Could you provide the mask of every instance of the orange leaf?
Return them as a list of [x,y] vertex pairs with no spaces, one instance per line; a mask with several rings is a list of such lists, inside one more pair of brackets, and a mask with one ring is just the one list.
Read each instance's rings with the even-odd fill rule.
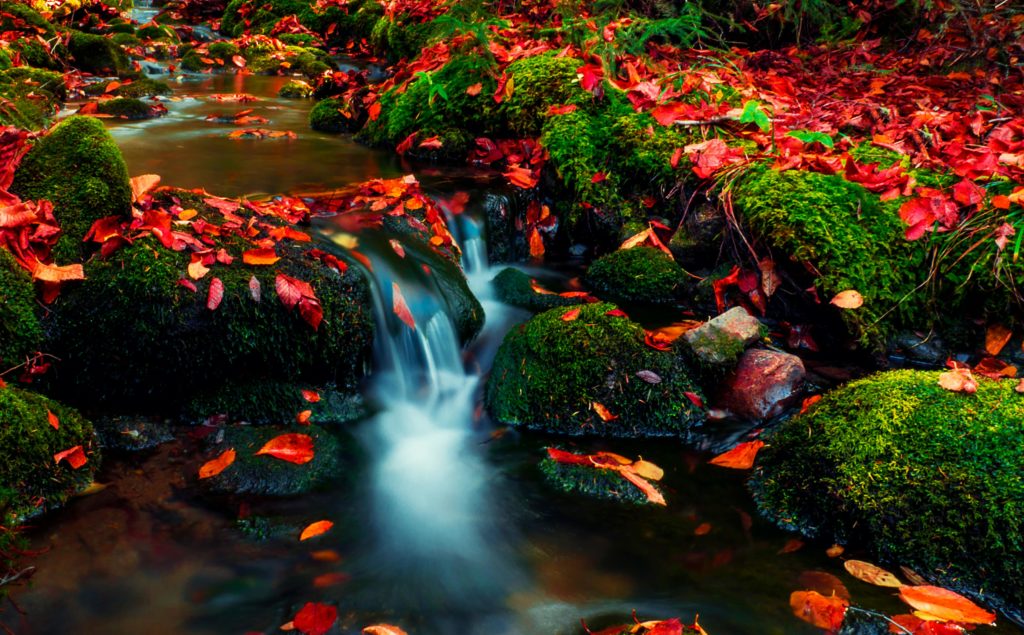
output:
[[530,169],[516,166],[511,166],[507,172],[503,174],[509,181],[514,186],[525,189],[531,189],[537,185],[538,180]]
[[232,55],[232,63],[239,68],[244,68],[246,65],[246,59],[240,55]]
[[999,324],[996,324],[989,327],[986,332],[985,350],[992,356],[997,356],[1011,339],[1013,334],[1011,329]]
[[962,392],[970,394],[976,393],[977,389],[977,384],[969,370],[965,369],[955,369],[940,374],[938,383],[944,389],[955,392]]
[[233,463],[236,457],[236,453],[234,449],[228,449],[222,453],[216,458],[209,461],[200,467],[199,474],[200,479],[209,478],[215,476],[223,471]]
[[325,588],[348,582],[351,578],[351,576],[345,573],[339,572],[329,572],[317,576],[313,578],[312,583],[314,588]]
[[667,504],[662,494],[648,481],[631,470],[627,469],[620,469],[619,472],[624,478],[634,485],[644,493],[648,501],[654,504],[665,506]]
[[470,86],[466,89],[465,93],[470,96],[476,96],[480,94],[482,90],[482,83],[478,82]]
[[248,265],[271,265],[275,263],[280,259],[272,248],[261,249],[257,248],[246,250],[242,255],[244,263]]
[[820,628],[835,632],[841,627],[849,602],[838,596],[826,597],[815,591],[794,591],[790,597],[790,605],[795,615],[802,620]]
[[190,277],[195,280],[201,279],[203,277],[209,272],[209,268],[204,265],[200,260],[193,260],[188,266],[187,270]]
[[318,392],[311,390],[307,390],[305,389],[301,391],[302,396],[306,401],[311,403],[315,403],[319,402],[321,398]]
[[312,414],[312,410],[307,409],[297,413],[296,418],[296,422],[301,425],[309,425],[309,421]]
[[62,266],[42,263],[38,261],[32,273],[34,279],[49,282],[61,282],[71,280],[81,280],[85,279],[84,270],[82,264],[74,264]]
[[576,320],[580,313],[580,308],[575,308],[567,311],[562,315],[560,319],[567,322]]
[[708,522],[704,522],[697,526],[694,531],[694,535],[698,536],[702,536],[706,535],[711,532],[712,528],[713,528],[712,524]]
[[47,410],[47,413],[49,425],[55,429],[59,429],[60,423],[58,417],[53,413],[49,410]]
[[899,588],[904,585],[895,575],[879,567],[870,563],[858,560],[849,560],[844,563],[844,567],[851,575],[860,580],[876,586],[895,588]]
[[839,308],[846,309],[855,309],[861,307],[865,301],[863,297],[857,290],[845,290],[833,297],[830,303]]
[[741,443],[732,449],[713,458],[710,462],[710,464],[733,469],[750,469],[753,465],[757,454],[764,445],[763,441],[758,440]]
[[610,412],[607,407],[600,403],[595,401],[591,404],[593,408],[598,415],[602,420],[606,422],[614,420],[618,418],[618,417]]
[[146,174],[130,178],[130,184],[132,192],[132,202],[137,202],[147,193],[157,186],[161,182],[161,177],[156,174]]
[[310,524],[302,531],[299,540],[302,541],[318,536],[327,532],[334,526],[334,522],[327,520],[322,520]]
[[968,599],[952,591],[939,587],[925,585],[921,586],[911,586],[907,585],[900,587],[899,593],[902,600],[917,610],[922,611],[943,620],[971,624],[995,624],[996,615],[981,608]]
[[363,635],[407,635],[407,633],[402,629],[396,626],[387,624],[379,624],[366,627],[362,630]]
[[304,464],[314,459],[314,451],[313,440],[309,435],[298,433],[286,433],[269,440],[255,455],[269,455],[285,461],[297,464]]
[[397,283],[393,281],[393,310],[400,320],[407,325],[410,329],[415,330],[416,326],[414,319]]
[[59,464],[63,460],[67,460],[68,464],[74,469],[78,469],[87,463],[87,458],[81,445],[78,445],[58,453],[54,454],[55,463]]
[[536,227],[535,227],[530,230],[528,238],[529,244],[529,250],[531,258],[538,259],[542,258],[544,256],[545,250],[543,239]]

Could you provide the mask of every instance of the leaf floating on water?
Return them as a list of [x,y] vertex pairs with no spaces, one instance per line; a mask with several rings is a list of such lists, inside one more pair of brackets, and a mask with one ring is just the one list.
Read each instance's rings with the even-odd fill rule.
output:
[[803,540],[795,539],[789,539],[785,544],[777,553],[781,555],[795,552],[803,548],[804,544]]
[[209,461],[199,468],[199,479],[209,478],[217,475],[221,473],[235,461],[236,457],[236,452],[233,448],[225,451],[216,458]]
[[286,433],[269,440],[255,455],[269,455],[279,459],[296,464],[306,464],[314,458],[314,445],[313,440],[309,435],[298,433]]
[[660,480],[664,473],[660,467],[642,459],[635,462],[623,456],[609,452],[600,452],[589,455],[576,454],[555,448],[549,447],[547,451],[549,458],[558,463],[591,467],[597,469],[605,469],[615,471],[643,492],[649,502],[660,505],[666,505],[666,501],[660,491],[646,479],[655,480]]
[[970,624],[977,624],[994,625],[997,615],[983,609],[965,597],[950,590],[939,587],[926,585],[920,586],[905,585],[899,588],[900,599],[919,611],[923,611],[941,620]]
[[732,449],[715,457],[709,462],[710,464],[733,469],[750,469],[753,465],[757,454],[761,448],[765,445],[763,441],[755,440],[741,443]]
[[387,624],[379,624],[366,627],[362,630],[363,635],[407,635],[407,633],[402,629],[396,626]]
[[815,626],[833,632],[837,632],[842,624],[849,602],[841,597],[836,596],[826,597],[815,591],[794,591],[790,597],[790,605],[793,612],[798,618]]
[[798,578],[800,585],[808,590],[813,590],[827,597],[834,595],[847,600],[851,600],[851,595],[849,591],[840,579],[834,575],[823,571],[803,571]]
[[330,530],[334,525],[333,521],[325,520],[321,520],[310,524],[302,531],[299,540],[303,541],[323,534]]
[[836,558],[844,553],[845,549],[842,545],[834,544],[826,550],[826,555],[831,558]]
[[863,296],[857,290],[845,290],[833,297],[830,303],[839,308],[846,309],[856,309],[862,306],[864,302]]
[[873,564],[858,560],[848,560],[844,563],[844,567],[848,573],[859,580],[881,587],[899,588],[904,585],[895,575]]
[[393,282],[392,286],[393,298],[393,311],[397,317],[411,329],[416,330],[416,324],[405,299],[397,283]]
[[294,627],[305,635],[323,635],[328,632],[337,620],[337,609],[331,605],[309,602],[302,607],[293,620]]
[[57,465],[63,460],[66,460],[72,469],[78,469],[85,465],[88,460],[81,445],[79,445],[57,453],[53,457]]
[[660,384],[662,380],[660,376],[654,372],[649,370],[640,370],[635,375],[647,383],[654,385]]
[[[902,614],[900,615],[895,615],[890,618],[894,623],[902,627],[914,635],[962,635],[967,632],[964,627],[958,624],[938,621],[927,621],[915,615]],[[891,627],[890,631],[896,630]]]

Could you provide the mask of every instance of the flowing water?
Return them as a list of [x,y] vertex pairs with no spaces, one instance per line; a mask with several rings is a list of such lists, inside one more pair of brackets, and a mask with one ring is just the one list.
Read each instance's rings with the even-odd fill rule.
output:
[[[806,571],[824,571],[843,578],[858,604],[892,613],[906,611],[890,592],[851,580],[819,543],[793,550],[793,537],[759,519],[739,473],[706,465],[707,457],[672,441],[573,441],[577,449],[644,456],[664,467],[668,508],[632,507],[562,495],[545,486],[535,466],[550,438],[497,429],[480,410],[481,381],[502,335],[526,315],[493,299],[480,216],[489,177],[449,169],[416,173],[429,191],[442,195],[461,190],[473,195],[465,213],[450,220],[472,288],[487,312],[485,331],[463,351],[434,285],[414,257],[399,258],[380,234],[368,230],[356,236],[371,261],[378,337],[367,392],[376,414],[353,425],[349,444],[362,449],[347,478],[324,491],[291,500],[255,499],[241,505],[203,497],[194,476],[201,459],[189,434],[150,452],[108,456],[97,480],[110,486],[38,521],[28,534],[39,554],[33,583],[12,594],[22,614],[9,607],[0,618],[15,633],[198,634],[276,633],[306,601],[326,601],[340,607],[340,632],[353,633],[376,620],[400,624],[413,635],[544,635],[581,633],[580,618],[595,628],[628,621],[634,609],[641,619],[699,616],[710,635],[808,634],[818,632],[790,615],[788,593],[806,587]],[[335,188],[377,176],[396,176],[406,169],[395,158],[360,147],[347,138],[316,134],[304,126],[309,103],[275,99],[279,78],[210,76],[182,78],[164,120],[110,124],[133,174],[156,172],[170,185],[201,187],[223,195]],[[237,142],[225,138],[232,126],[204,122],[206,114],[250,107],[299,134],[298,140]],[[336,528],[308,544],[295,538],[306,523],[331,518]],[[396,283],[414,315],[415,330],[400,322],[390,309]],[[248,92],[262,98],[253,104],[215,103],[210,94]],[[320,228],[326,245],[338,230],[327,220]],[[1003,626],[977,633],[1020,633],[1014,627]]]

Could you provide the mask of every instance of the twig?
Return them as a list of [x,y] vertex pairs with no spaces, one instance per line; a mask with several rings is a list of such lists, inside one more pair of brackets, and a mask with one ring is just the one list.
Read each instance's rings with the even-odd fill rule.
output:
[[858,611],[865,614],[881,618],[900,630],[898,631],[907,635],[913,635],[912,631],[901,625],[882,613],[854,606],[851,606],[846,610],[851,611]]
[[34,566],[30,566],[18,572],[5,575],[0,579],[0,587],[13,583],[24,576],[33,574],[36,569]]

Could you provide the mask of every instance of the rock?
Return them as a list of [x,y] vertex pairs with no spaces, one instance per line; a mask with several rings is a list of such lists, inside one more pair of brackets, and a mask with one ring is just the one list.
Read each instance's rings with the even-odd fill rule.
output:
[[1015,391],[1018,379],[998,381],[979,378],[976,394],[950,392],[939,387],[939,371],[902,370],[879,373],[850,383],[827,394],[804,414],[793,417],[766,439],[767,445],[759,454],[750,485],[761,511],[782,526],[801,531],[826,543],[838,542],[865,549],[870,558],[904,564],[942,585],[969,591],[984,588],[983,603],[998,599],[1017,606],[1024,604],[1024,484],[1024,396]]
[[[241,421],[252,424],[287,424],[295,421],[298,413],[307,410],[311,412],[308,422],[319,424],[342,424],[365,417],[367,409],[361,395],[351,390],[339,390],[334,387],[314,387],[282,381],[260,381],[256,382],[231,382],[212,391],[205,392],[194,399],[186,406],[185,417],[192,422],[202,421],[211,416],[224,415],[232,422]],[[316,402],[312,402],[304,397],[303,390],[314,390]]]
[[[286,83],[278,90],[278,97],[293,99],[302,99],[309,98],[313,93],[313,88],[307,82],[299,80],[291,80]],[[311,118],[311,127],[312,125],[312,116]]]
[[[11,386],[0,388],[0,453],[4,458],[0,463],[0,508],[3,514],[0,524],[7,526],[19,520],[60,506],[69,498],[92,482],[101,458],[95,439],[92,424],[73,409],[45,397]],[[75,470],[66,459],[55,463],[54,455],[81,445],[87,461]],[[58,419],[58,426],[55,430],[50,423],[49,412]]]
[[153,108],[145,102],[137,98],[131,97],[118,97],[116,98],[102,101],[98,103],[97,111],[102,114],[114,117],[131,120],[141,120],[155,118],[161,116],[164,111]]
[[[546,457],[539,465],[547,483],[556,489],[566,494],[573,495],[577,494],[589,497],[639,505],[650,505],[651,503],[640,489],[625,479],[618,473],[611,470],[593,468],[585,466],[560,463]],[[652,484],[655,489],[659,489],[656,484]]]
[[762,349],[750,349],[742,355],[736,368],[726,378],[721,388],[717,402],[719,406],[740,417],[753,420],[761,420],[780,414],[798,395],[806,373],[801,358],[787,353]]
[[653,247],[642,246],[629,249],[621,249],[605,255],[594,261],[587,270],[584,281],[598,296],[618,303],[658,305],[672,305],[678,302],[685,280],[685,273],[669,255]]
[[[498,351],[486,387],[485,403],[492,414],[500,423],[570,435],[635,436],[658,436],[681,435],[703,418],[703,410],[695,405],[687,394],[703,399],[683,358],[674,351],[657,351],[645,345],[643,328],[626,318],[607,314],[617,307],[607,303],[595,303],[572,308],[578,312],[576,319],[564,320],[567,308],[557,308],[539,314],[508,333]],[[648,383],[636,374],[647,370],[660,378],[660,383]]]
[[950,352],[941,338],[935,337],[923,337],[911,331],[906,331],[897,334],[889,343],[890,355],[898,355],[910,361],[936,366],[943,365]]
[[713,204],[705,203],[694,208],[686,215],[683,222],[671,237],[668,246],[676,260],[686,267],[699,267],[715,260],[714,256],[719,250],[723,231],[725,227],[725,219],[720,209]]
[[12,368],[25,361],[26,357],[42,348],[43,332],[36,313],[36,292],[29,274],[20,266],[6,249],[0,247],[0,368]]
[[31,131],[43,129],[48,126],[60,104],[66,98],[67,93],[61,73],[26,67],[16,67],[0,71],[0,96],[4,101],[4,108],[0,109],[0,125],[8,125]]
[[174,440],[174,436],[171,423],[164,419],[156,417],[134,416],[107,416],[98,418],[94,423],[100,446],[106,449],[131,452],[149,449]]
[[584,303],[583,298],[574,298],[564,297],[555,293],[547,294],[538,293],[531,285],[531,276],[517,269],[509,267],[504,269],[496,275],[492,282],[497,298],[504,303],[531,311],[537,312],[559,307]]
[[711,366],[722,366],[734,363],[737,358],[747,347],[756,342],[764,336],[766,330],[759,320],[752,316],[743,307],[735,307],[682,335],[695,356],[704,364]]
[[71,35],[68,41],[68,49],[74,59],[75,67],[83,71],[97,75],[121,75],[127,73],[130,69],[130,63],[126,54],[112,39],[99,35],[89,34],[71,30]]

